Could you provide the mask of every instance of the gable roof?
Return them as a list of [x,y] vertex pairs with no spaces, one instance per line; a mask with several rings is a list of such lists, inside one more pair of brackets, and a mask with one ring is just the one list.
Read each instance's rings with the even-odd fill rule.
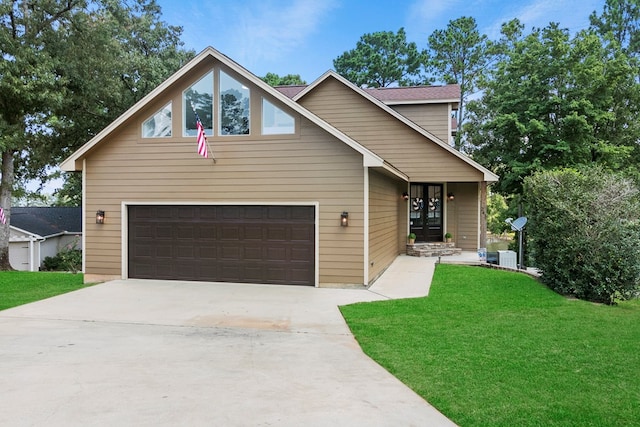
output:
[[284,104],[323,129],[358,152],[363,155],[363,166],[374,167],[381,167],[402,178],[407,179],[406,175],[399,171],[379,156],[300,105],[271,86],[228,57],[211,47],[208,47],[130,108],[123,114],[62,162],[60,166],[62,170],[67,171],[81,170],[82,166],[78,162],[84,158],[93,148],[100,144],[103,140],[167,89],[192,70],[207,57],[212,57]]
[[498,181],[499,177],[495,174],[466,155],[457,150],[428,131],[407,118],[365,90],[356,86],[345,78],[334,71],[330,70],[311,84],[296,94],[293,98],[296,102],[309,93],[322,83],[328,79],[333,78],[371,102],[391,115],[401,122],[430,140],[434,143],[465,162],[482,173],[485,181],[492,182]]
[[82,233],[82,215],[80,207],[11,207],[11,226],[40,236],[45,237],[66,233]]

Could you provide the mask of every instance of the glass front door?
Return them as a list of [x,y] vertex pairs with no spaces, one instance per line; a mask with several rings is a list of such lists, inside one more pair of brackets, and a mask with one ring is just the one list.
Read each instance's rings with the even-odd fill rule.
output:
[[410,203],[410,231],[416,234],[416,242],[439,242],[443,241],[443,199],[442,195],[443,187],[441,184],[411,184]]

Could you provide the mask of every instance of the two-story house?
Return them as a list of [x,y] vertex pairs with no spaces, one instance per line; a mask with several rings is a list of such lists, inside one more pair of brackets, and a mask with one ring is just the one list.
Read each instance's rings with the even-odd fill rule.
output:
[[[213,48],[206,49],[63,162],[62,170],[83,172],[83,189],[85,281],[138,278],[311,285],[315,286],[370,285],[406,247],[407,233],[414,232],[420,241],[441,241],[446,231],[454,234],[458,247],[470,251],[484,245],[486,184],[498,180],[494,174],[450,146],[452,111],[457,108],[457,86],[363,90],[330,70],[308,86],[274,88]],[[209,159],[197,153],[197,114],[207,137]]]

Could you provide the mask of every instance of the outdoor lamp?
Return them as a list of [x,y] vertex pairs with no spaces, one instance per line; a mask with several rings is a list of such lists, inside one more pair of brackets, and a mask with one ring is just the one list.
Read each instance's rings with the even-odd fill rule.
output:
[[96,213],[96,224],[104,224],[105,216],[105,212],[102,210],[98,210]]
[[402,197],[405,200],[409,200],[409,194],[407,192],[403,192]]
[[452,193],[448,193],[447,198],[449,201],[453,201],[455,199],[455,195]]
[[340,225],[343,227],[347,227],[348,225],[348,212],[344,211],[341,215]]

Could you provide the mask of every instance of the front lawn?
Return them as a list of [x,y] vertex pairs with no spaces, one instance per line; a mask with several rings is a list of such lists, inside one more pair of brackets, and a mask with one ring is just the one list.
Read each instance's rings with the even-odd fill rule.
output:
[[439,264],[436,269],[429,297],[357,304],[341,307],[342,313],[358,341],[366,353],[460,426],[613,426],[636,425],[640,419],[640,302],[632,301],[614,307],[563,298],[524,274],[476,267]]
[[54,272],[34,272],[12,271],[0,272],[0,310],[6,309],[47,298],[64,293],[79,289],[85,286],[83,283],[83,274],[58,273]]

